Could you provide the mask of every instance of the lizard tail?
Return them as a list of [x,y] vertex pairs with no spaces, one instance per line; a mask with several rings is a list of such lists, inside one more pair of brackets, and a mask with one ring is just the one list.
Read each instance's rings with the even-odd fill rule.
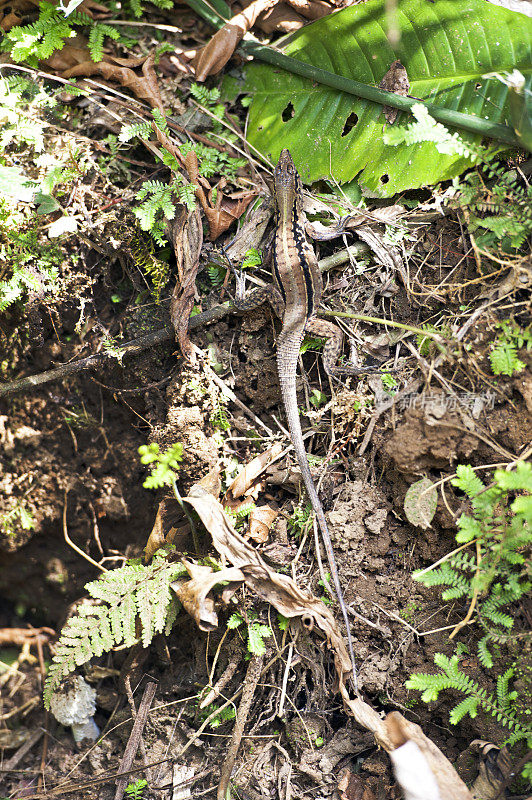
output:
[[296,372],[300,341],[291,346],[289,353],[287,347],[278,347],[278,372],[281,391],[290,434],[297,461],[301,471],[304,484],[310,499],[313,510],[317,518],[323,541],[334,587],[341,609],[345,625],[348,643],[348,650],[352,663],[352,673],[354,688],[358,695],[358,684],[349,619],[340,582],[330,535],[323,508],[318,495],[310,470],[303,438],[297,402],[296,381]]

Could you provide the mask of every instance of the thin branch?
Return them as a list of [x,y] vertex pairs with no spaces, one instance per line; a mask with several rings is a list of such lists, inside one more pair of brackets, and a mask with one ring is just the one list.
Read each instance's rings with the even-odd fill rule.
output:
[[[38,374],[0,385],[0,396],[21,391],[28,388],[42,385],[99,366],[117,356],[106,352],[100,352],[79,360],[64,364],[54,369]],[[127,356],[136,355],[151,347],[173,339],[174,333],[173,327],[167,326],[126,343],[119,347],[120,360]],[[193,329],[212,322],[216,321],[232,311],[230,303],[225,303],[190,318],[189,329]]]

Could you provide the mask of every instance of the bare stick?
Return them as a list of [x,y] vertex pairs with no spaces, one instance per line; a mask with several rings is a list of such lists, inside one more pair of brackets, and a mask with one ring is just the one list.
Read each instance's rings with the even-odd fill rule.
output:
[[[115,356],[106,352],[100,352],[79,360],[64,364],[54,369],[35,375],[28,376],[19,380],[6,383],[0,386],[0,396],[21,391],[28,388],[39,386],[52,381],[59,380],[82,371],[102,365]],[[174,330],[171,325],[120,345],[120,358],[138,354],[151,347],[174,338]],[[189,329],[193,329],[217,320],[231,312],[231,306],[227,303],[215,307],[191,318],[189,324]]]
[[[147,719],[148,715],[157,687],[157,683],[153,682],[148,682],[145,689],[129,739],[119,769],[120,772],[127,772],[131,767],[136,754]],[[120,778],[117,782],[117,786],[115,794],[115,800],[120,800],[123,796],[127,781],[127,778]]]
[[256,687],[260,677],[264,658],[263,655],[253,655],[250,660],[246,674],[241,700],[237,714],[231,740],[226,757],[220,772],[220,780],[217,792],[217,800],[225,800],[227,796],[227,791],[246,722],[248,717]]

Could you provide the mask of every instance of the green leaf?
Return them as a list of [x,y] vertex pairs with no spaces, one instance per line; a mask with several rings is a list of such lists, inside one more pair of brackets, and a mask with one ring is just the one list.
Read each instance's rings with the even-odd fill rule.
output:
[[404,508],[406,516],[409,522],[423,529],[429,528],[437,508],[437,491],[432,482],[427,478],[423,478],[410,486],[406,493],[404,501]]
[[52,213],[61,208],[60,204],[53,196],[39,192],[35,194],[34,202],[38,205],[37,214],[42,215]]
[[[484,0],[438,0],[422,4],[415,0],[398,0],[396,19],[401,36],[398,44],[392,48],[386,35],[388,28],[385,6],[380,0],[370,0],[309,24],[288,39],[283,51],[288,56],[336,75],[341,82],[347,79],[376,87],[397,58],[406,67],[410,82],[410,96],[430,102],[430,106],[463,112],[494,123],[509,121],[508,87],[496,77],[483,77],[490,73],[519,69],[530,86],[531,64],[532,20],[521,14],[486,4]],[[327,177],[332,173],[340,183],[351,181],[360,171],[359,181],[371,193],[385,197],[404,189],[418,187],[458,175],[471,161],[458,153],[439,153],[432,141],[394,147],[384,143],[383,132],[394,128],[385,121],[382,106],[347,93],[324,85],[318,72],[315,81],[266,65],[254,63],[248,68],[245,91],[253,94],[248,123],[248,138],[261,152],[276,160],[282,148],[288,147],[306,183]],[[467,133],[462,136],[465,142],[479,141],[479,136]],[[411,118],[402,113],[394,125],[409,123]]]
[[472,719],[478,715],[478,710],[479,698],[470,695],[453,708],[449,716],[450,724],[457,724],[467,713]]

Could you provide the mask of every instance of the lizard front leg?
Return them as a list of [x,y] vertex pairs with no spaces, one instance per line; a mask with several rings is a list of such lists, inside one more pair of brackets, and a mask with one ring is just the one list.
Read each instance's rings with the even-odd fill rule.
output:
[[224,260],[235,277],[236,288],[235,292],[234,305],[237,310],[244,312],[252,310],[266,303],[268,303],[278,318],[282,319],[284,314],[285,307],[285,303],[280,291],[273,285],[258,288],[246,293],[245,284],[245,275],[243,270],[237,270],[229,259],[225,256]]

